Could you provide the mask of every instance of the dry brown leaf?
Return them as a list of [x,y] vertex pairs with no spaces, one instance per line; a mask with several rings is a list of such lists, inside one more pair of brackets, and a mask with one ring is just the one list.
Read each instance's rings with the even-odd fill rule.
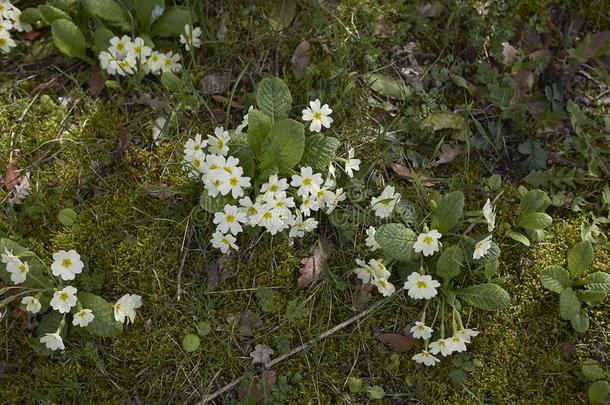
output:
[[15,186],[12,196],[7,200],[8,204],[12,206],[21,203],[31,192],[31,188],[29,178],[29,173],[26,172],[25,174],[19,177],[16,188]]
[[[225,105],[229,102],[228,98],[222,95],[214,95],[210,97],[216,101],[220,103]],[[244,109],[244,106],[235,100],[231,100],[231,107],[235,109]]]
[[305,69],[309,65],[310,61],[310,56],[309,52],[310,48],[310,43],[305,39],[303,39],[296,48],[291,59],[292,70],[300,70]]
[[383,333],[375,336],[378,340],[387,345],[396,353],[401,353],[408,352],[413,347],[415,343],[415,339],[410,336],[394,333]]
[[371,300],[373,292],[375,291],[375,287],[372,284],[368,283],[367,284],[363,284],[359,287],[354,300],[354,307],[358,310],[363,310],[366,306],[367,303]]
[[153,184],[143,185],[142,188],[146,193],[152,196],[163,200],[168,199],[173,195],[166,183],[159,183],[157,184]]
[[231,260],[229,256],[221,256],[217,261],[213,261],[209,262],[205,265],[205,272],[207,276],[207,285],[209,290],[212,291],[227,279],[233,274],[233,268]]
[[255,330],[263,325],[262,322],[257,314],[249,310],[244,310],[246,311],[239,312],[233,317],[229,317],[227,320],[231,325],[233,329],[237,331],[240,336],[253,336]]
[[523,100],[528,97],[531,91],[535,81],[535,76],[533,72],[528,70],[521,70],[515,74],[513,78],[513,81],[516,92],[515,97],[519,100]]
[[300,276],[297,282],[299,288],[303,288],[307,286],[317,279],[325,267],[326,262],[329,256],[331,246],[328,241],[321,239],[313,252],[312,256],[305,258],[301,260]]
[[277,374],[275,370],[265,370],[261,375],[259,383],[259,377],[252,378],[246,385],[242,385],[239,390],[239,394],[241,399],[252,398],[257,402],[264,401],[264,392],[268,392],[277,382]]
[[94,64],[90,71],[90,77],[88,81],[87,80],[88,90],[89,94],[93,97],[98,97],[101,93],[104,87],[105,82],[105,78],[98,64]]
[[434,167],[452,162],[463,152],[463,148],[460,146],[453,148],[447,144],[443,144],[440,151],[439,158],[430,163],[430,167]]
[[7,167],[6,172],[4,178],[4,184],[7,191],[11,191],[14,189],[18,182],[19,177],[19,173],[18,171],[13,164],[9,163]]
[[395,173],[403,177],[413,180],[418,180],[422,182],[425,186],[430,187],[434,186],[436,184],[430,178],[424,175],[421,175],[415,172],[412,172],[410,168],[406,166],[396,163],[391,163],[390,166]]

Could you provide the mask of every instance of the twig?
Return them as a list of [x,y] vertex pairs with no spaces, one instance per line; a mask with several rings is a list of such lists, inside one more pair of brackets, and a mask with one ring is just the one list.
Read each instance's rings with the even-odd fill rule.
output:
[[187,220],[187,223],[182,246],[183,253],[177,277],[177,291],[176,300],[180,301],[182,292],[181,285],[181,278],[187,255],[189,246],[191,241],[191,236],[192,236],[190,223]]
[[[312,346],[318,342],[328,337],[356,321],[370,314],[380,307],[385,301],[380,301],[364,311],[363,311],[343,322],[326,331],[315,338],[295,348],[289,352],[264,364],[265,369],[268,369],[282,361]],[[241,382],[246,376],[242,375],[212,394],[205,396],[199,404],[204,404],[209,402],[226,392],[230,390]]]

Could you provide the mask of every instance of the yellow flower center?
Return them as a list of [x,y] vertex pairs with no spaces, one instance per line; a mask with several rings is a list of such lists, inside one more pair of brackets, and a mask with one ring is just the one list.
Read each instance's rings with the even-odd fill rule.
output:
[[219,166],[217,164],[213,163],[212,163],[209,168],[210,170],[214,170],[219,168]]
[[237,177],[233,177],[229,179],[229,184],[234,187],[238,185],[239,183],[239,181]]
[[423,331],[425,330],[425,327],[423,325],[419,325],[417,326],[418,330]]
[[194,150],[198,150],[201,149],[201,145],[199,144],[195,144],[193,148]]
[[423,239],[423,243],[427,245],[433,244],[434,240],[435,239],[428,235],[426,235]]
[[72,262],[71,259],[67,258],[64,258],[61,263],[64,268],[68,268],[72,266]]
[[226,216],[226,219],[225,217],[227,223],[231,223],[235,222],[235,216],[234,216],[230,214]]
[[164,64],[166,67],[170,67],[172,64],[172,60],[168,58],[166,60],[165,58]]
[[276,207],[281,207],[285,206],[285,203],[282,201],[278,201],[275,203]]
[[313,181],[311,178],[308,177],[303,179],[303,183],[301,184],[308,186],[312,185]]
[[270,191],[275,192],[279,191],[278,190],[278,186],[275,184],[273,184],[272,186],[271,184]]
[[248,216],[256,215],[257,211],[254,207],[248,207],[247,212]]
[[68,299],[69,295],[67,292],[62,292],[59,297],[60,300],[62,301],[66,301]]
[[267,220],[271,219],[273,215],[272,214],[271,212],[265,212],[262,217],[263,217],[263,219]]
[[313,119],[315,120],[319,120],[317,121],[321,120],[322,116],[322,113],[318,111],[314,113],[313,114]]
[[116,45],[116,49],[119,51],[123,51],[125,49],[125,45],[123,43],[119,43]]
[[225,245],[229,245],[230,243],[228,239],[227,238],[223,238],[222,241],[223,244]]
[[5,46],[7,44],[7,40],[4,38],[0,37],[0,46]]
[[194,159],[192,163],[195,168],[199,169],[201,165],[201,161],[198,159]]
[[24,265],[26,264],[22,264],[20,265],[19,265],[18,269],[20,273],[25,273],[27,270],[26,266]]
[[422,280],[418,280],[416,283],[416,287],[421,289],[426,288],[427,288],[427,284],[426,282]]
[[121,305],[120,303],[116,303],[115,305],[115,309],[117,312],[121,310]]
[[216,146],[219,150],[220,149],[224,147],[224,141],[220,139],[216,142]]

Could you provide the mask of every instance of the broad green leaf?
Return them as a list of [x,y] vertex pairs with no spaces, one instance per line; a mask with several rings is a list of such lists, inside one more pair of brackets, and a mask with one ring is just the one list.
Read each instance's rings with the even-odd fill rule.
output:
[[463,214],[464,202],[464,194],[460,191],[457,191],[444,195],[433,212],[432,224],[432,228],[437,229],[440,233],[444,233],[455,227],[457,225]]
[[473,285],[457,291],[458,298],[463,299],[471,305],[477,308],[488,311],[498,311],[508,306],[510,302],[510,296],[504,289],[496,284],[488,283],[487,284]]
[[249,147],[241,144],[231,146],[230,154],[235,157],[239,159],[239,165],[243,168],[244,172],[244,176],[249,177],[253,179],[255,172],[255,163],[253,154]]
[[581,367],[581,370],[583,374],[590,382],[594,382],[601,379],[607,378],[607,376],[603,369],[600,367],[598,362],[593,359],[585,359]]
[[269,20],[270,24],[274,30],[281,30],[288,27],[292,22],[295,16],[296,10],[296,0],[275,0],[272,11],[269,16]]
[[121,333],[123,329],[123,324],[115,320],[113,305],[108,302],[100,296],[86,292],[80,292],[76,294],[79,301],[83,308],[91,309],[94,316],[94,319],[84,329],[98,336],[107,337],[115,336]]
[[587,331],[589,327],[590,319],[588,313],[583,307],[570,321],[571,324],[574,330],[580,333],[583,333]]
[[377,400],[382,399],[385,395],[385,393],[382,387],[377,385],[373,385],[375,386],[369,387],[367,388],[367,392],[369,396],[369,398],[374,400],[377,399]]
[[548,214],[541,212],[529,212],[527,213],[522,213],[519,218],[518,225],[528,230],[541,230],[546,228],[552,224],[552,218]]
[[521,213],[531,213],[540,211],[544,211],[550,203],[550,199],[544,191],[537,189],[533,189],[535,190],[530,190],[524,193],[521,199],[520,204],[520,209]]
[[593,306],[601,304],[606,298],[609,293],[604,291],[588,290],[581,290],[577,291],[577,295],[581,301]]
[[197,20],[196,16],[186,7],[179,6],[175,6],[170,8],[153,23],[151,30],[153,36],[168,37],[179,37],[184,31],[185,24],[192,26]]
[[575,317],[580,313],[581,307],[581,303],[574,291],[570,288],[564,288],[560,293],[560,315],[563,320],[570,320]]
[[200,343],[200,339],[198,335],[191,333],[186,335],[185,335],[182,341],[182,345],[183,349],[187,352],[192,352],[199,348]]
[[499,246],[494,242],[492,242],[488,251],[484,256],[478,259],[473,260],[474,263],[479,264],[483,264],[497,260],[500,256],[501,252]]
[[47,24],[51,25],[54,21],[62,19],[71,20],[70,16],[60,9],[56,7],[47,4],[43,4],[38,6],[38,10],[40,18]]
[[570,275],[567,270],[559,266],[547,266],[540,275],[540,280],[543,286],[547,289],[551,291],[559,294],[563,289],[571,287],[572,281],[571,283]]
[[103,26],[99,26],[96,30],[94,34],[94,48],[98,53],[103,51],[107,51],[110,45],[110,40],[114,37],[114,33],[110,30]]
[[263,151],[262,146],[264,142],[267,138],[271,131],[272,121],[268,115],[258,110],[252,110],[248,115],[248,123],[247,138],[249,146],[256,156],[260,157]]
[[411,261],[417,257],[417,255],[413,249],[413,244],[416,240],[416,236],[414,232],[403,225],[399,223],[391,223],[380,226],[375,235],[375,239],[379,244],[383,250],[384,256],[389,259],[393,259],[407,262]]
[[68,20],[64,19],[60,19],[52,22],[52,29],[53,41],[55,45],[60,51],[68,56],[88,60],[88,59],[85,53],[87,46],[83,33],[80,30],[75,24]]
[[58,219],[60,223],[67,227],[70,227],[75,224],[78,218],[78,214],[71,208],[65,208],[61,210],[60,210],[58,214]]
[[610,395],[610,383],[606,380],[602,380],[592,383],[589,387],[587,393],[589,400],[589,404],[594,405],[600,405],[606,402],[607,399]]
[[135,11],[135,15],[141,30],[148,31],[153,22],[161,16],[165,9],[165,0],[130,0],[130,8]]
[[34,24],[38,21],[42,19],[41,13],[40,12],[38,8],[30,7],[29,7],[21,11],[22,12],[20,18],[21,22],[30,24]]
[[281,119],[287,118],[292,106],[292,97],[288,87],[279,77],[265,77],[259,84],[256,91],[256,98],[257,104],[261,111],[271,117],[272,121],[277,121]]
[[464,259],[464,255],[462,249],[457,246],[451,246],[443,250],[437,262],[436,267],[437,267],[436,274],[441,277],[448,283],[453,278],[460,274]]
[[[42,315],[40,320],[36,329],[36,335],[39,337],[43,336],[47,333],[55,333],[59,327],[63,317],[59,312],[51,311]],[[67,329],[64,324],[64,326],[59,334],[64,338]]]
[[261,159],[261,170],[277,169],[280,174],[286,175],[290,174],[294,166],[300,162],[303,154],[305,141],[304,128],[302,124],[292,119],[284,119],[274,123],[270,134],[263,144],[263,151]]
[[516,241],[521,243],[526,246],[529,247],[531,244],[529,240],[526,236],[521,233],[514,231],[510,230],[506,232],[506,236],[507,236]]
[[587,276],[585,280],[585,285],[588,289],[598,291],[610,292],[610,274],[603,272],[596,272]]
[[112,24],[120,25],[125,28],[129,28],[129,19],[123,7],[117,2],[113,0],[84,0],[86,8],[95,16]]
[[364,80],[371,89],[381,95],[399,100],[405,100],[412,95],[412,90],[403,83],[398,81],[391,77],[380,73],[370,73],[365,75],[364,76]]
[[584,274],[589,267],[593,261],[593,249],[592,245],[590,241],[584,241],[577,244],[572,248],[568,254],[568,268],[573,277],[578,277]]
[[315,134],[306,138],[305,143],[305,150],[299,166],[309,166],[319,171],[325,171],[328,167],[329,162],[333,160],[336,156],[336,151],[340,144],[338,139],[320,134]]
[[486,263],[484,269],[484,273],[487,280],[491,280],[498,272],[499,266],[499,262],[497,259]]
[[161,81],[165,88],[171,92],[176,93],[180,92],[183,87],[183,83],[181,79],[177,75],[172,72],[164,72],[161,77]]

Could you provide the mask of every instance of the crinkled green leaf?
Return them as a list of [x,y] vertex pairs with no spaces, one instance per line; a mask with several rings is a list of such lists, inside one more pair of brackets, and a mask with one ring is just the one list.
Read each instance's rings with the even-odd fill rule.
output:
[[266,114],[258,110],[253,110],[248,113],[248,124],[247,137],[248,143],[255,155],[261,157],[263,150],[263,144],[271,132],[272,122],[271,118]]
[[166,10],[153,24],[151,30],[153,36],[168,37],[179,37],[184,31],[185,24],[192,26],[197,20],[196,15],[191,12],[187,7],[179,6],[175,6]]
[[456,191],[444,195],[433,212],[432,223],[432,228],[437,229],[441,234],[450,230],[456,226],[463,215],[464,203],[464,194],[460,191]]
[[417,257],[417,255],[413,249],[413,244],[416,239],[415,233],[410,229],[399,223],[389,223],[381,226],[375,233],[375,239],[379,244],[383,250],[384,256],[389,259],[393,259],[407,262],[411,261]]
[[256,91],[256,98],[257,104],[261,111],[268,115],[272,120],[274,122],[288,117],[288,115],[292,107],[292,97],[288,86],[279,77],[265,77],[259,84]]
[[448,283],[453,278],[460,274],[464,259],[463,250],[457,246],[451,246],[444,249],[439,258],[436,267],[437,267],[436,274],[441,277]]
[[530,213],[534,212],[543,211],[547,208],[550,203],[550,199],[544,191],[538,189],[530,190],[525,192],[521,198],[520,205],[520,209],[521,213]]
[[583,307],[570,321],[573,328],[576,332],[582,333],[586,332],[589,328],[590,320],[589,316],[586,310]]
[[47,4],[43,4],[38,7],[38,12],[40,17],[46,24],[51,25],[54,21],[62,19],[71,20],[70,16],[60,9],[56,7]]
[[473,285],[462,289],[456,292],[458,297],[469,303],[471,305],[477,308],[488,311],[497,311],[502,309],[509,305],[510,301],[510,295],[501,287],[496,284],[490,283],[485,284]]
[[277,121],[273,124],[270,134],[263,144],[261,160],[261,170],[277,169],[280,174],[287,175],[291,173],[293,168],[299,163],[303,155],[305,142],[304,128],[302,124],[292,119],[286,119]]
[[568,268],[573,277],[578,277],[584,274],[589,267],[593,261],[593,249],[592,245],[590,241],[584,241],[577,244],[572,248],[568,254]]
[[506,232],[506,236],[507,236],[514,240],[523,244],[524,245],[530,247],[531,243],[527,237],[521,233],[514,231],[510,230]]
[[411,96],[412,90],[403,83],[387,75],[379,73],[370,73],[363,76],[366,83],[372,90],[381,95],[399,100],[405,100]]
[[91,309],[94,316],[94,318],[84,329],[98,336],[107,337],[115,336],[121,333],[123,329],[123,324],[115,320],[113,305],[98,295],[86,292],[80,292],[76,294],[79,301],[83,308]]
[[422,127],[432,127],[435,131],[447,129],[452,129],[462,131],[466,130],[466,123],[465,119],[461,116],[457,114],[453,113],[435,113],[430,115],[423,120],[421,124]]
[[120,25],[125,28],[129,28],[129,19],[124,9],[117,1],[111,0],[84,0],[84,3],[87,9],[94,15],[112,24]]
[[292,22],[295,16],[297,3],[295,0],[275,0],[273,4],[272,10],[269,16],[269,20],[270,24],[274,30],[281,30],[288,27]]
[[306,138],[305,143],[305,150],[299,166],[309,166],[319,171],[325,171],[327,168],[330,161],[334,159],[336,155],[336,151],[340,144],[340,141],[336,138],[319,134],[315,134]]
[[559,294],[563,289],[571,287],[572,282],[568,271],[563,268],[559,266],[549,266],[544,269],[540,275],[540,280],[543,286],[547,289],[551,291]]
[[63,53],[71,57],[87,60],[86,52],[87,44],[83,34],[77,26],[69,20],[63,19],[53,21],[52,28],[53,41],[56,47]]
[[546,228],[552,224],[552,218],[548,214],[541,212],[529,212],[527,213],[522,213],[519,218],[518,225],[528,230],[541,230]]
[[577,290],[577,295],[581,301],[593,306],[601,304],[606,298],[609,293],[604,291],[588,290]]
[[585,284],[588,289],[599,291],[610,292],[610,274],[603,272],[596,272],[587,276],[585,280]]
[[571,288],[564,288],[560,293],[560,315],[563,320],[570,320],[575,317],[579,315],[581,308],[581,303],[576,294]]

